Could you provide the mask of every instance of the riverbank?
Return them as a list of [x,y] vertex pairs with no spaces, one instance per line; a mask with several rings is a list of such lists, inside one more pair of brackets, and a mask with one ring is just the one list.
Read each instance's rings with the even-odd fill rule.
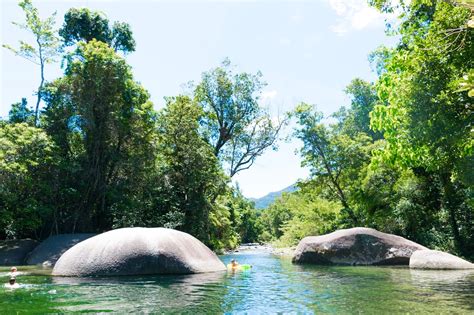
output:
[[292,257],[296,246],[292,247],[285,247],[281,248],[279,247],[275,247],[268,243],[245,243],[240,245],[237,249],[228,251],[227,250],[225,254],[251,253],[253,252],[257,253],[261,252],[265,252],[281,257]]

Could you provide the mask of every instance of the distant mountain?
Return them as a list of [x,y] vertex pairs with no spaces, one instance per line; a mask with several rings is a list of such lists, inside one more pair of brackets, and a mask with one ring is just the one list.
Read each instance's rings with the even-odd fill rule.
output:
[[281,190],[276,192],[271,192],[263,197],[259,198],[249,198],[250,200],[255,202],[255,208],[258,209],[262,209],[266,208],[284,193],[286,192],[289,193],[297,190],[299,188],[294,184]]

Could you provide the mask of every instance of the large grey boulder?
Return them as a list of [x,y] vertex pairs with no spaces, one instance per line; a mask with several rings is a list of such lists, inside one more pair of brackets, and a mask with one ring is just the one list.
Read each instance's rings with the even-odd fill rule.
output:
[[445,252],[434,250],[421,250],[414,252],[410,259],[409,264],[410,268],[419,269],[474,269],[474,264],[467,261],[451,254]]
[[39,243],[37,241],[29,239],[25,239],[23,240],[10,240],[0,241],[0,265],[8,266],[19,265],[24,265],[27,254],[33,250]]
[[122,228],[101,234],[79,243],[64,253],[57,262],[53,270],[52,275],[69,276],[105,276],[128,275],[164,274],[190,274],[226,270],[225,266],[214,253],[196,238],[186,233],[166,228]]
[[293,258],[293,263],[308,263],[328,265],[328,264],[345,265],[408,265],[410,257],[414,251],[425,249],[423,246],[399,236],[383,233],[373,229],[357,227],[357,228],[339,230],[329,234],[320,236],[309,236],[301,240],[296,249]]
[[26,260],[26,264],[31,265],[35,265],[40,264],[44,266],[53,266],[63,253],[78,243],[97,234],[87,233],[89,234],[62,234],[49,237],[45,240],[32,251],[28,256]]

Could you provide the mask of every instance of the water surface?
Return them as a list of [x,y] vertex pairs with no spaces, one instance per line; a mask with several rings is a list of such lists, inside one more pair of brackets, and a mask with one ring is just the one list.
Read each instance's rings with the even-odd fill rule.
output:
[[[2,313],[113,312],[145,312],[184,313],[274,313],[279,312],[337,314],[344,313],[395,314],[418,313],[474,314],[474,271],[425,271],[386,267],[330,267],[293,265],[289,259],[278,258],[267,251],[253,251],[220,256],[226,265],[233,257],[242,263],[253,264],[252,270],[243,272],[223,272],[183,276],[152,276],[101,278],[66,278],[49,276],[50,270],[42,270],[35,267],[18,268],[26,273],[17,277],[22,288],[14,290],[0,288],[0,309]],[[8,268],[0,268],[0,278],[4,284],[7,280]]]

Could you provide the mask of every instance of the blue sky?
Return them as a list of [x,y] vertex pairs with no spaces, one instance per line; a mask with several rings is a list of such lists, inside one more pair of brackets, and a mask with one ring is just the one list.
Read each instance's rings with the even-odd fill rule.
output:
[[[133,68],[135,79],[141,82],[150,93],[156,109],[164,107],[163,97],[177,95],[186,91],[183,86],[190,81],[198,81],[202,72],[219,65],[227,56],[239,71],[255,73],[260,70],[268,84],[263,91],[262,105],[268,107],[274,115],[290,110],[301,101],[314,104],[327,115],[350,103],[342,91],[353,78],[358,77],[371,81],[375,79],[367,58],[368,54],[380,45],[390,45],[395,41],[384,34],[384,17],[367,6],[364,0],[267,1],[109,1],[66,1],[32,0],[44,18],[57,10],[57,27],[61,25],[64,14],[70,7],[86,7],[104,12],[111,21],[125,21],[131,25],[137,44],[136,51],[125,58]],[[233,182],[238,182],[246,197],[260,197],[272,191],[277,191],[308,175],[308,170],[300,167],[300,159],[296,151],[301,144],[296,140],[281,143],[278,151],[269,151],[257,160],[252,168],[236,176]],[[34,104],[33,92],[39,84],[39,69],[33,64],[1,48],[0,116],[7,116],[11,104],[26,96],[30,105]],[[0,41],[14,46],[20,40],[30,40],[29,35],[9,22],[23,20],[23,14],[16,1],[2,0],[1,4]],[[46,70],[46,80],[52,80],[62,74],[59,64],[49,65]],[[291,133],[290,127],[284,133]]]

